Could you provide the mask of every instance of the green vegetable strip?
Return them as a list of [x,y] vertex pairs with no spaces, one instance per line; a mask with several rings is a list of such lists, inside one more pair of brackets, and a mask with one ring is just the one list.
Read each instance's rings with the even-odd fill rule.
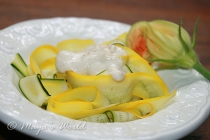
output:
[[[27,65],[20,54],[18,53],[17,53],[14,58],[11,64],[13,67],[14,69],[15,67],[15,69],[18,73],[18,74],[22,75],[19,77],[23,76],[21,77],[26,77],[27,75],[26,69],[25,71],[21,71],[19,68],[18,69],[16,65],[17,65],[15,61],[21,59],[21,63],[25,66],[23,67],[27,67]],[[22,66],[21,64],[20,66]],[[14,64],[13,65],[13,63],[14,63]]]

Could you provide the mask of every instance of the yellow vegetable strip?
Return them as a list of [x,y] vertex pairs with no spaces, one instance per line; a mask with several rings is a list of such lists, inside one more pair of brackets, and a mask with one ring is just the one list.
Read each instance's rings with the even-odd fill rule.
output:
[[88,46],[95,44],[95,42],[93,40],[89,39],[82,39],[84,40],[80,39],[68,39],[70,40],[65,40],[61,42],[60,41],[57,45],[57,47],[59,51],[63,50],[67,50],[73,52],[78,52],[84,49]]
[[127,103],[117,105],[111,109],[118,110],[120,110],[125,109],[123,110],[128,110],[135,107],[136,106],[141,104],[142,103],[148,104],[155,107],[155,112],[156,112],[162,109],[162,107],[166,102],[170,101],[168,100],[173,101],[169,99],[173,98],[176,94],[176,91],[175,91],[171,94],[169,94],[158,97],[145,99],[143,100],[132,101]]
[[142,72],[150,74],[157,77],[158,78],[160,78],[158,74],[155,71],[149,64],[149,63],[135,52],[129,48],[127,47],[119,47],[121,48],[125,51],[126,51],[128,57],[126,65],[127,64],[133,72]]
[[89,87],[83,87],[82,89],[77,88],[73,90],[68,90],[60,94],[56,97],[56,101],[61,102],[68,102],[70,100],[77,99],[81,99],[91,103],[93,107],[94,108],[98,108],[103,107],[109,105],[110,105],[110,101],[102,94],[98,91],[96,87],[91,86]]
[[44,62],[48,59],[50,58],[54,58],[56,57],[58,53],[58,49],[55,47],[51,45],[44,45],[42,46],[41,46],[35,49],[30,56],[30,62],[31,68],[33,72],[33,73],[38,74],[38,73],[41,74],[40,66],[41,66],[43,62]]
[[68,71],[67,74],[67,80],[72,86],[72,88],[80,87],[85,86],[93,86],[97,87],[100,91],[102,93],[109,99],[111,103],[124,103],[128,102],[131,98],[134,91],[136,92],[134,93],[139,95],[138,96],[144,99],[154,97],[166,95],[168,95],[168,90],[165,84],[161,80],[156,77],[152,76],[148,74],[139,72],[127,74],[126,75],[123,81],[116,81],[112,79],[110,75],[104,75],[92,76],[88,75],[88,76],[75,73],[76,72]]
[[125,78],[123,81],[119,82],[116,81],[112,79],[113,78],[109,75],[105,75],[91,76],[82,75],[75,73],[71,71],[68,71],[67,74],[67,80],[72,86],[72,88],[80,87],[85,86],[93,86],[97,87],[100,91],[102,93],[109,99],[111,103],[121,103],[128,102],[130,99],[132,95],[132,86],[131,79],[129,78]]
[[137,104],[134,106],[129,108],[123,109],[123,111],[127,111],[131,113],[138,118],[144,118],[148,117],[152,115],[156,112],[155,109],[155,108],[151,103],[142,101],[141,103]]
[[43,85],[50,95],[55,95],[65,91],[68,89],[72,89],[71,88],[70,84],[63,79],[41,79],[41,81]]

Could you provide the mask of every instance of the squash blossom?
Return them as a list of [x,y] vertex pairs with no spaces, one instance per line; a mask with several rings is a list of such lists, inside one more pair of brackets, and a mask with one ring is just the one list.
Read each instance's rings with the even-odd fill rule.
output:
[[174,68],[183,68],[187,69],[192,68],[196,70],[206,78],[210,81],[210,72],[204,67],[200,63],[197,55],[195,51],[198,20],[196,22],[194,29],[193,39],[192,42],[190,36],[186,30],[181,27],[182,21],[181,19],[179,25],[168,21],[162,20],[155,20],[150,22],[142,21],[135,23],[131,28],[127,35],[126,41],[126,45],[132,49],[145,59],[150,62],[157,62],[158,64],[157,70],[161,69]]

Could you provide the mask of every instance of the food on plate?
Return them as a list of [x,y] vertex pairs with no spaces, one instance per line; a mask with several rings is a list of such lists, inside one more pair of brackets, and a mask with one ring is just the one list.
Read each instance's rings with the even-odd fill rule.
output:
[[124,33],[114,39],[97,45],[92,39],[74,39],[64,40],[60,42],[56,46],[45,44],[36,48],[30,55],[30,63],[26,64],[19,53],[16,55],[11,64],[20,74],[19,86],[24,96],[34,104],[47,110],[73,119],[92,122],[121,122],[132,121],[138,119],[145,118],[152,115],[164,107],[165,103],[169,101],[175,96],[176,91],[169,93],[167,86],[150,64],[148,61],[143,58],[130,48],[125,45],[127,33]]
[[[50,45],[44,45],[40,46],[33,51],[30,56],[30,64],[26,65],[19,53],[13,60],[12,64],[20,64],[21,69],[16,68],[20,73],[24,72],[25,74],[19,79],[19,87],[26,98],[34,104],[41,107],[46,106],[46,110],[74,119],[86,121],[107,122],[130,121],[150,116],[159,110],[163,104],[176,94],[170,94],[165,84],[159,76],[150,65],[146,61],[133,51],[127,47],[121,44],[117,46],[109,43],[116,43],[116,41],[112,41],[102,44],[93,44],[93,41],[76,39],[77,45],[75,45],[75,39],[71,40],[65,40],[59,43],[58,47]],[[80,48],[80,42],[83,47]],[[86,41],[87,46],[84,45]]]

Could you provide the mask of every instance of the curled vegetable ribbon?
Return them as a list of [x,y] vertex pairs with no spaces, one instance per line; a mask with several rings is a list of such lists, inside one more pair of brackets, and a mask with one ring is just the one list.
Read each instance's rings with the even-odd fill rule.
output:
[[[115,115],[119,115],[123,113],[122,112],[128,112],[132,114],[137,118],[144,118],[150,116],[156,112],[160,110],[163,105],[176,94],[170,94],[166,96],[164,96],[148,99],[130,102],[122,104],[111,104],[110,102],[96,87],[92,86],[83,86],[85,87],[81,87],[70,90],[67,90],[61,93],[51,97],[48,102],[47,109],[49,111],[68,117],[74,119],[83,119],[83,118],[102,114],[107,112],[108,111],[120,111],[121,113],[117,113],[115,112]],[[117,121],[116,118],[118,118],[121,116],[115,116],[114,120]]]
[[158,62],[156,70],[163,69],[169,69],[186,68],[184,69],[192,68],[196,70],[206,78],[210,81],[210,72],[204,67],[199,63],[198,57],[195,51],[197,31],[198,19],[196,22],[194,29],[193,41],[192,42],[189,33],[181,27],[182,21],[181,19],[179,25],[168,21],[160,20],[156,20],[150,22],[142,21],[135,23],[131,28],[127,35],[126,41],[126,45],[131,48],[135,51],[141,56],[145,59],[150,62]]
[[71,84],[72,88],[76,88],[86,86],[93,86],[97,87],[100,91],[102,93],[109,99],[111,103],[125,103],[131,100],[133,94],[134,95],[138,96],[144,99],[156,97],[167,95],[169,94],[168,90],[164,83],[159,79],[155,78],[155,77],[145,73],[138,72],[134,73],[126,74],[124,80],[119,82],[112,79],[111,76],[107,75],[95,76],[87,76],[75,73],[76,72],[68,71],[67,74],[67,81]]
[[30,66],[31,70],[30,70],[31,75],[36,74],[41,74],[43,78],[44,77],[48,77],[48,76],[50,72],[52,76],[56,71],[54,64],[55,62],[55,58],[56,58],[59,51],[57,48],[51,45],[46,44],[46,45],[39,46],[39,47],[34,50],[30,56]]

